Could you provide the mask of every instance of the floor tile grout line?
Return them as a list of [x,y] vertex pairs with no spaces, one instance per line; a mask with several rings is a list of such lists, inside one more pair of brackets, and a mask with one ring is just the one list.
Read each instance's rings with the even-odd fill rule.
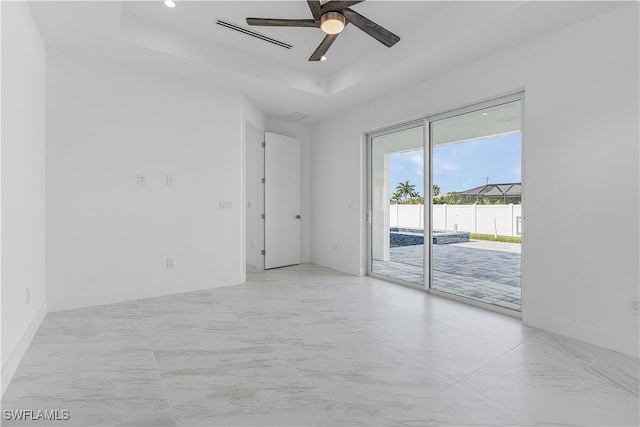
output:
[[[527,418],[527,416],[518,412],[514,409],[508,408],[485,395],[459,383],[465,379],[471,376],[488,365],[509,354],[539,334],[538,330],[534,334],[523,341],[506,350],[500,354],[483,364],[478,368],[456,380],[451,379],[451,383],[447,385],[429,398],[431,399],[443,393],[452,387],[457,385],[463,387],[471,392],[475,393],[490,401],[503,409],[508,410],[522,417]],[[383,345],[389,351],[391,351],[403,357],[407,357],[407,355],[397,350],[376,337],[369,335],[369,336]],[[429,364],[414,358],[411,358],[411,360],[422,365],[427,369],[429,369]],[[439,322],[441,325],[448,326]]]
[[163,389],[171,415],[173,421],[175,426],[179,426],[178,425],[171,401],[168,394],[166,385],[163,378],[159,368],[158,362],[155,354],[155,350],[151,349],[151,353],[154,360],[160,381],[161,385],[162,385]]
[[[501,408],[505,410],[510,411],[517,415],[526,419],[530,419],[530,417],[517,411],[515,408],[511,408],[507,407],[488,396],[480,392],[468,387],[463,384],[459,384],[462,380],[476,372],[477,370],[472,373],[464,377],[457,381],[453,384],[449,385],[439,392],[435,394],[432,398],[437,396],[454,386],[462,387],[472,393],[476,394],[489,401]],[[532,420],[532,424],[525,424],[528,426],[536,426],[538,425],[537,421]],[[517,426],[524,426],[524,424],[518,424]],[[497,359],[497,358],[492,361],[487,363],[487,364],[491,363]],[[477,369],[482,369],[485,365]],[[499,358],[505,355],[503,355],[498,357]]]
[[[166,399],[174,426],[178,426],[174,411],[167,391],[166,385],[162,376],[159,366],[158,361],[156,357],[155,352],[151,345],[151,342],[149,342],[150,345],[149,350],[154,361],[155,367]],[[140,329],[142,331],[146,334],[145,326],[143,321],[143,317],[142,311],[140,307],[140,301],[136,299],[136,306],[139,313]]]
[[[534,334],[523,341],[506,350],[497,356],[486,362],[476,369],[469,373],[463,376],[448,386],[440,392],[436,394],[442,393],[449,388],[455,385],[460,385],[469,388],[462,384],[458,384],[462,381],[472,376],[480,370],[511,353],[529,341],[540,333],[538,330]],[[471,390],[481,395],[489,400],[493,401],[493,400],[481,393],[474,390]]]

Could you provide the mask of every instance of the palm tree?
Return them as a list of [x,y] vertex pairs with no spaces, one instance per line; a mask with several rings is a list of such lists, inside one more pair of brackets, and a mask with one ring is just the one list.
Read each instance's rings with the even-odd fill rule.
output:
[[440,188],[437,184],[433,184],[432,187],[432,195],[434,196],[438,196],[440,193]]
[[395,204],[399,204],[400,202],[401,196],[399,192],[397,190],[392,196],[390,201]]
[[416,196],[417,194],[415,190],[415,185],[410,184],[409,181],[405,181],[404,183],[400,182],[396,188],[396,194],[406,202],[409,198]]

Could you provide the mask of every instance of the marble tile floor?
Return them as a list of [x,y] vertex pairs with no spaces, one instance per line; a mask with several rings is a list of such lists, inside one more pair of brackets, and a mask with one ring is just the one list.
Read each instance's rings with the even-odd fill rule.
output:
[[54,422],[20,422],[3,420],[2,425],[129,426],[434,426],[446,425],[521,426],[546,425],[637,426],[639,422],[638,359],[564,337],[523,326],[520,320],[368,277],[356,277],[308,264],[262,272],[249,272],[247,282],[241,285],[48,314],[2,400],[2,410],[69,410],[70,420]]
[[[473,240],[469,242],[438,245],[433,245],[433,288],[442,291],[516,311],[521,311],[521,266],[520,245],[511,243]],[[373,269],[375,273],[423,286],[423,244],[391,248],[390,261],[373,261]]]

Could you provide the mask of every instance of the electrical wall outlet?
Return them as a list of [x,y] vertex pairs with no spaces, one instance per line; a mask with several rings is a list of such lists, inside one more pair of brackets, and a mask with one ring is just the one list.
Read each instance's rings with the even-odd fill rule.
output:
[[144,185],[146,184],[146,180],[145,175],[141,174],[137,174],[137,184],[140,185]]
[[174,182],[174,177],[171,175],[167,175],[166,178],[166,185],[169,186],[174,186],[175,180]]
[[631,301],[630,305],[630,309],[631,313],[638,315],[640,315],[640,299],[636,298],[632,298]]
[[175,262],[174,258],[167,258],[166,263],[166,268],[169,269],[174,269],[175,267]]
[[231,210],[232,208],[232,201],[230,200],[220,200],[219,203],[219,209],[222,210]]

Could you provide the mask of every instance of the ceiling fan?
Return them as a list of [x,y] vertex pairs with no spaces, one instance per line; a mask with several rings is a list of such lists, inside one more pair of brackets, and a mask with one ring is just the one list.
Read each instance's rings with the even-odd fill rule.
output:
[[324,55],[347,24],[351,23],[389,48],[396,44],[401,38],[381,26],[354,11],[349,7],[365,1],[343,1],[333,0],[322,4],[320,0],[306,0],[314,19],[282,19],[260,18],[246,18],[247,24],[253,26],[310,27],[320,28],[326,35],[324,39],[308,60],[311,61],[319,61],[324,59]]

